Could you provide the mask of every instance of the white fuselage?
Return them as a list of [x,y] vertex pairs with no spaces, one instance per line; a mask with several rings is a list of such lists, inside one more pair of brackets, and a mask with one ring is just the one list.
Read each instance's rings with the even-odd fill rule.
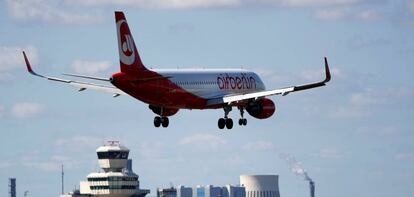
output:
[[253,72],[242,69],[159,69],[155,70],[152,70],[166,77],[169,77],[169,80],[186,91],[196,96],[206,99],[221,97],[225,95],[242,94],[250,93],[265,90],[265,85],[257,74]]

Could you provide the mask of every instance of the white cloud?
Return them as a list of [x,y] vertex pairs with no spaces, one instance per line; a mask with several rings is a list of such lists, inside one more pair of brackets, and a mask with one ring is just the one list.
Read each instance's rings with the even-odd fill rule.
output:
[[332,8],[328,9],[318,10],[314,13],[313,17],[318,20],[327,21],[334,21],[341,20],[346,18],[347,14],[345,9],[337,9]]
[[288,82],[292,79],[286,74],[284,74],[279,71],[280,72],[275,72],[275,70],[273,69],[259,68],[255,68],[254,71],[260,75],[264,80],[266,83],[271,84],[278,84],[286,82]]
[[194,135],[186,137],[179,141],[179,144],[182,145],[189,145],[193,147],[197,147],[201,149],[216,149],[228,143],[223,139],[222,138],[215,135],[209,134],[194,134]]
[[255,142],[249,142],[242,147],[242,149],[249,151],[265,151],[274,150],[275,148],[274,144],[272,142],[262,141],[257,141]]
[[354,8],[356,7],[344,6],[339,6],[339,7],[320,9],[314,12],[313,16],[316,20],[327,21],[353,20],[359,21],[370,22],[381,20],[383,17],[378,11],[369,9],[370,10],[356,11],[358,10]]
[[55,158],[55,156],[54,156],[50,158],[44,159],[41,157],[45,155],[44,154],[40,154],[40,152],[36,150],[32,150],[34,151],[28,151],[27,154],[22,156],[19,163],[25,167],[32,168],[34,168],[41,171],[48,172],[53,172],[60,171],[62,163],[64,162],[66,167],[67,166],[75,166],[73,165],[79,161],[76,160],[61,160],[59,159],[60,155]]
[[408,0],[407,2],[408,8],[412,11],[414,11],[414,0]]
[[194,31],[195,27],[193,24],[189,23],[175,23],[177,24],[170,25],[169,28],[169,33],[173,34],[177,34],[190,33]]
[[[161,142],[145,142],[141,143],[138,149],[140,156],[144,159],[154,160],[155,159],[165,158],[167,157],[166,154],[165,154],[168,148],[165,143]],[[175,146],[173,144],[169,144],[169,148],[171,146]]]
[[41,113],[44,109],[43,105],[37,103],[23,102],[21,103],[15,103],[12,108],[12,114],[14,117],[21,118],[28,118],[33,117]]
[[414,152],[405,152],[403,153],[397,153],[394,157],[394,159],[399,160],[414,160]]
[[12,74],[8,73],[0,73],[0,83],[12,81],[14,78]]
[[22,164],[27,167],[34,168],[41,171],[48,172],[54,172],[61,171],[61,165],[64,164],[65,169],[70,169],[75,168],[81,164],[82,163],[80,160],[76,160],[65,156],[54,155],[56,156],[53,156],[49,159],[44,160],[40,160],[38,156],[31,158],[27,159],[23,159]]
[[[323,68],[324,69],[310,70],[305,70],[300,73],[300,77],[305,80],[308,81],[317,81],[323,79],[325,76],[325,69]],[[344,74],[340,69],[336,68],[330,68],[330,72],[332,76],[332,78],[336,78],[335,79],[339,77],[342,78],[346,76]]]
[[[378,90],[376,89],[369,89],[362,91],[349,94],[349,99],[340,106],[335,106],[330,114],[332,117],[339,118],[361,118],[368,117],[374,114],[375,110],[382,106],[389,106],[392,104],[403,104],[406,102],[411,102],[413,93],[409,88],[401,87],[395,88],[382,88]],[[387,133],[386,131],[383,132]]]
[[101,22],[103,17],[98,14],[91,14],[91,11],[82,13],[71,12],[58,6],[61,2],[57,1],[45,0],[6,0],[7,4],[8,11],[10,16],[17,21],[26,22],[40,22],[47,23],[70,24],[87,24]]
[[75,60],[71,65],[71,69],[75,71],[76,73],[85,74],[97,74],[108,70],[111,66],[111,62],[107,61],[89,61]]
[[387,125],[385,126],[378,125],[374,126],[366,126],[356,129],[356,132],[360,134],[372,135],[383,136],[387,137],[399,134],[400,132],[400,131],[397,127],[393,126],[389,126]]
[[127,6],[131,6],[139,8],[150,9],[184,9],[201,8],[222,7],[237,6],[243,1],[239,0],[208,0],[210,1],[202,0],[65,0],[69,4],[77,4],[89,6],[99,6],[112,5]]
[[55,172],[60,170],[61,166],[61,164],[56,162],[46,161],[27,161],[23,163],[24,166],[47,172]]
[[4,115],[5,110],[4,106],[1,106],[0,104],[0,117],[1,119]]
[[269,0],[269,2],[274,2],[278,3],[282,5],[294,7],[305,7],[324,6],[331,6],[346,5],[350,5],[360,3],[363,1],[361,0],[273,0]]
[[341,152],[334,148],[326,148],[321,150],[320,150],[318,154],[317,154],[320,158],[327,159],[340,159],[344,158],[345,154]]
[[335,107],[331,113],[330,114],[331,117],[336,118],[364,118],[368,117],[372,115],[372,112],[368,111],[368,110],[353,106],[348,105],[346,106]]
[[306,7],[339,6],[348,6],[362,3],[366,2],[370,2],[372,0],[208,0],[210,1],[202,0],[65,0],[65,3],[70,4],[89,6],[106,6],[110,5],[125,6],[141,8],[146,9],[189,9],[206,8],[229,7],[248,7],[252,5],[257,6],[274,6],[297,7]]
[[373,36],[366,36],[356,35],[349,39],[348,38],[347,44],[351,50],[362,49],[362,48],[373,47],[388,47],[391,43],[391,41],[390,40],[379,37]]
[[373,10],[364,10],[366,11],[362,11],[356,14],[356,18],[361,20],[364,21],[377,21],[381,19],[382,19],[382,17],[377,11]]
[[13,163],[9,161],[1,161],[0,164],[0,169],[3,168],[7,168],[14,165],[13,164]]
[[370,105],[385,102],[385,97],[378,95],[378,93],[370,89],[363,92],[353,93],[350,98],[350,103],[353,105],[361,106],[366,105]]
[[[24,69],[25,65],[22,53],[23,49],[29,57],[31,64],[36,64],[38,61],[38,55],[37,50],[35,47],[31,46],[22,47],[16,46],[0,46],[0,72],[3,72],[13,70],[13,69],[20,68]],[[2,78],[6,78],[8,77],[4,75],[0,75],[0,79]]]
[[103,144],[104,140],[103,139],[92,136],[73,136],[75,137],[67,138],[63,138],[57,139],[55,142],[55,146],[56,144],[57,148],[62,148],[66,150],[67,151],[69,150],[75,152],[83,152],[86,150],[94,149]]

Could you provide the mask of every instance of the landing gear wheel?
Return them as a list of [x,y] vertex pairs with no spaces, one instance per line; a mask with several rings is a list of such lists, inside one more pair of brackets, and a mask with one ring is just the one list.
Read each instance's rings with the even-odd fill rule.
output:
[[219,129],[224,129],[224,128],[226,124],[226,120],[224,118],[220,118],[218,121],[218,125]]
[[162,124],[162,125],[164,128],[168,127],[169,123],[169,121],[168,117],[163,117],[161,118]]
[[233,120],[230,118],[229,118],[225,120],[225,124],[227,129],[232,129],[233,127]]
[[156,127],[160,127],[161,123],[162,122],[161,117],[157,116],[154,118],[154,126]]
[[247,119],[243,119],[242,123],[245,127],[247,124]]
[[240,126],[244,126],[247,125],[247,119],[243,118],[240,118],[238,122]]

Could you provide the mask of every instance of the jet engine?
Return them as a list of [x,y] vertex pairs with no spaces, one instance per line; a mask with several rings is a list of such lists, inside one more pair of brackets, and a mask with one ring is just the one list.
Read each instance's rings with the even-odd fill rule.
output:
[[259,100],[251,102],[247,105],[246,110],[250,115],[258,119],[266,119],[272,116],[274,113],[276,109],[274,102],[272,100],[265,98]]
[[179,109],[175,108],[169,108],[161,107],[157,106],[149,105],[149,107],[155,114],[166,117],[169,116],[171,116],[177,113]]

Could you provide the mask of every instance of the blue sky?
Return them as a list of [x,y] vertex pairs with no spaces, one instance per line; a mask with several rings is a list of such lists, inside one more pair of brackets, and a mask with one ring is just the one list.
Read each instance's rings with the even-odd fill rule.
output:
[[[237,184],[239,174],[280,174],[280,191],[282,196],[298,197],[308,195],[308,183],[290,171],[281,154],[293,154],[315,181],[318,196],[411,196],[414,191],[414,137],[412,123],[414,112],[414,82],[412,77],[414,57],[414,0],[408,0],[215,0],[211,1],[189,0],[120,1],[108,0],[65,0],[61,1],[41,0],[7,0],[0,2],[0,128],[2,135],[0,169],[0,195],[7,195],[7,177],[17,177],[19,196],[28,189],[30,196],[57,196],[60,192],[59,166],[63,163],[66,167],[66,192],[71,189],[90,172],[98,169],[94,150],[106,140],[118,140],[131,149],[130,157],[134,159],[133,169],[140,175],[141,187],[152,189],[152,196],[156,187],[167,187],[171,183],[192,186],[200,184]],[[119,70],[116,35],[113,10],[121,10],[125,12],[144,64],[152,68],[224,67],[245,68],[257,71],[270,89],[320,80],[323,76],[323,56],[329,57],[333,78],[326,88],[291,94],[285,97],[271,97],[277,106],[276,115],[262,122],[249,116],[248,127],[236,127],[231,131],[217,129],[217,119],[224,115],[222,110],[193,111],[183,110],[171,118],[169,129],[154,129],[152,123],[154,115],[144,103],[125,96],[113,98],[108,94],[90,91],[78,92],[73,88],[29,76],[26,72],[20,51],[25,48],[37,72],[58,76],[65,72],[87,74],[106,77]],[[238,111],[233,111],[230,116],[238,120]]]

